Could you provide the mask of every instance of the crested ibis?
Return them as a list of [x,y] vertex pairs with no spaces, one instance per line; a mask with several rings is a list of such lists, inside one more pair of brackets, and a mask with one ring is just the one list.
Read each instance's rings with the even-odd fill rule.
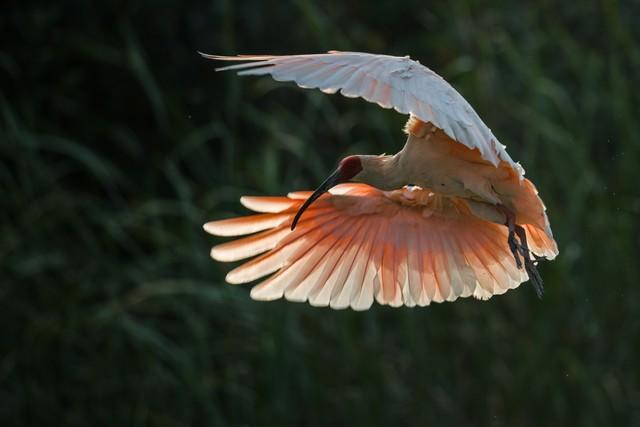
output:
[[252,299],[306,301],[313,305],[366,310],[375,302],[392,306],[422,306],[469,296],[484,300],[512,289],[529,279],[540,297],[544,286],[536,265],[542,259],[552,260],[559,254],[543,204],[533,183],[524,177],[524,169],[516,163],[466,100],[438,74],[410,58],[364,53],[331,51],[325,54],[274,56],[219,56],[202,54],[206,59],[235,62],[217,70],[237,70],[239,75],[271,75],[276,81],[291,81],[304,88],[317,88],[326,93],[339,92],[346,97],[358,97],[410,116],[404,130],[407,135],[405,146],[394,155],[351,155],[341,160],[337,168],[314,192],[293,192],[284,197],[241,197],[241,204],[259,214],[209,222],[203,226],[208,233],[220,236],[248,236],[212,247],[211,255],[216,261],[231,262],[259,255],[229,272],[225,279],[232,284],[245,283],[271,275],[251,289]]

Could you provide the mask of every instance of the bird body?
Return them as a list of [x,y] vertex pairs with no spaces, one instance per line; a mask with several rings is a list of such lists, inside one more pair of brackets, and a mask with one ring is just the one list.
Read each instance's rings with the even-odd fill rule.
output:
[[363,162],[363,171],[354,177],[353,181],[364,182],[384,190],[392,190],[408,185],[415,185],[451,197],[458,197],[467,201],[481,218],[501,224],[505,224],[506,218],[495,206],[505,206],[526,223],[533,223],[549,232],[544,206],[531,182],[521,176],[506,162],[501,161],[497,167],[482,158],[478,150],[472,150],[459,144],[434,126],[423,123],[412,117],[407,126],[408,138],[402,150],[393,156],[359,156]]
[[553,259],[558,252],[542,202],[534,185],[524,177],[524,170],[509,155],[461,95],[433,71],[410,59],[361,53],[331,52],[319,55],[221,57],[204,55],[215,60],[239,60],[243,63],[221,68],[239,70],[239,74],[270,74],[277,80],[291,80],[303,87],[316,87],[326,92],[362,98],[411,115],[405,129],[408,141],[396,155],[353,155],[342,160],[336,170],[313,192],[290,193],[287,198],[261,197],[242,197],[242,204],[261,214],[207,223],[204,229],[214,235],[234,236],[258,233],[212,248],[212,258],[222,261],[233,261],[263,254],[228,273],[227,282],[245,283],[270,274],[276,273],[252,289],[252,298],[269,300],[281,298],[336,308],[366,309],[376,300],[381,304],[414,306],[472,296],[483,299],[515,287],[530,277],[540,296],[543,283],[535,266],[539,258]]

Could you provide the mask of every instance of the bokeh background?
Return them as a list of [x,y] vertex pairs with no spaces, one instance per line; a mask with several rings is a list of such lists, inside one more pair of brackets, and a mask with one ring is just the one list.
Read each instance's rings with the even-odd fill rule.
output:
[[[476,0],[379,2],[357,1],[169,0],[20,2],[8,0],[0,17],[0,266],[0,425],[13,425],[248,425],[287,425],[640,425],[640,177],[640,5],[636,2],[492,2]],[[243,194],[272,195],[316,187],[342,155],[393,152],[403,144],[403,116],[363,102],[298,89],[294,85],[213,72],[214,65],[195,53],[313,53],[332,49],[411,55],[449,80],[472,104],[537,185],[545,201],[561,253],[558,259],[541,267],[547,293],[540,301],[529,284],[487,302],[464,300],[416,310],[374,306],[369,312],[336,311],[285,302],[261,303],[249,300],[249,286],[231,287],[222,280],[231,266],[214,263],[208,256],[211,245],[224,241],[204,234],[202,223],[246,212],[237,201]]]

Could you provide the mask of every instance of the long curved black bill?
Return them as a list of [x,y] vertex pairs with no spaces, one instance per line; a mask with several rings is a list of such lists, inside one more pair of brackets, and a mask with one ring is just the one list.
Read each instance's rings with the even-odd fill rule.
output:
[[301,216],[306,209],[317,199],[323,194],[336,185],[342,182],[341,177],[341,173],[340,169],[337,169],[323,182],[305,202],[298,211],[294,218],[291,226],[291,230],[294,230]]

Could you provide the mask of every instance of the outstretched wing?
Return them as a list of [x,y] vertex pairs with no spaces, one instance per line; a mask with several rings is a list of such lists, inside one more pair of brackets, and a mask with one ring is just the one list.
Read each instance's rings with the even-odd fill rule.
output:
[[[284,297],[291,301],[309,301],[311,305],[366,310],[376,300],[381,304],[400,306],[428,305],[432,302],[450,301],[470,295],[484,300],[495,294],[501,294],[527,280],[526,272],[517,268],[507,245],[506,228],[480,219],[471,214],[463,200],[443,197],[415,187],[385,192],[363,184],[341,184],[320,198],[307,210],[293,233],[289,228],[292,218],[310,193],[305,192],[293,193],[286,197],[242,197],[242,204],[260,214],[206,223],[204,229],[213,235],[228,236],[252,235],[213,247],[210,256],[219,261],[236,261],[259,255],[229,272],[225,280],[233,284],[246,283],[276,273],[252,288],[251,297],[258,300],[272,300]],[[546,243],[528,229],[533,245],[543,256]]]
[[450,137],[471,149],[478,149],[483,158],[496,166],[502,161],[506,162],[522,175],[522,168],[511,159],[506,150],[465,99],[449,84],[433,71],[408,57],[398,57],[365,53],[332,51],[326,54],[278,56],[222,56],[201,54],[206,58],[225,61],[241,61],[242,63],[220,68],[216,70],[238,70],[240,75],[271,75],[276,81],[292,81],[304,88],[317,88],[326,93],[340,92],[346,97],[361,97],[368,101],[376,103],[384,108],[393,108],[401,113],[410,114],[425,122],[430,122],[442,130]]

